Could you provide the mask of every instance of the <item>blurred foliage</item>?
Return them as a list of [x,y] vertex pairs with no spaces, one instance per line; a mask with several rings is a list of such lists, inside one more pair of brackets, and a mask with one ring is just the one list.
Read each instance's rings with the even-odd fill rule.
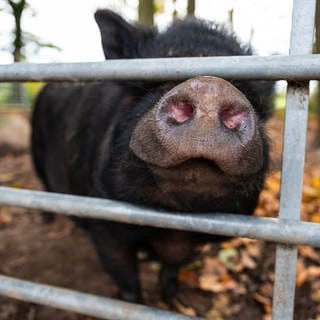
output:
[[24,107],[28,108],[32,106],[33,105],[38,94],[44,85],[44,83],[42,82],[32,82],[28,83],[22,84],[25,94],[24,100],[20,103],[13,103],[12,100],[12,88],[13,84],[11,83],[1,83],[0,86],[0,108],[11,108]]
[[155,13],[161,14],[165,12],[165,1],[163,0],[154,0],[154,7]]
[[317,115],[319,112],[319,104],[318,100],[319,94],[318,92],[319,88],[319,84],[318,84],[315,90],[312,91],[310,95],[309,104],[309,112],[313,115]]
[[276,110],[280,110],[285,108],[286,99],[286,95],[285,92],[277,92],[276,94],[275,92],[274,105],[275,103],[275,108]]
[[40,91],[43,87],[46,84],[42,82],[30,82],[25,84],[27,95],[29,106],[34,104],[35,100],[38,95]]
[[[38,94],[44,85],[44,82],[31,82],[29,83],[25,83],[24,86],[26,93],[26,100],[27,106],[33,105],[34,102]],[[11,99],[11,83],[2,83],[0,86],[0,107],[11,105],[10,101]],[[286,93],[283,91],[276,93],[274,103],[277,114],[281,114],[284,112],[286,101]],[[309,107],[309,111],[311,115],[315,115],[317,112],[317,95],[316,90],[311,93]]]

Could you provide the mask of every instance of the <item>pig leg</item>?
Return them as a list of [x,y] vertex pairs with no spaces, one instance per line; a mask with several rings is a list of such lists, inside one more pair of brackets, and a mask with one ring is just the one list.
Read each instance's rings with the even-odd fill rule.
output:
[[162,299],[171,306],[172,302],[172,301],[178,292],[179,288],[178,279],[178,273],[180,265],[176,264],[171,264],[163,263],[160,272],[159,280],[161,289]]
[[91,235],[92,239],[104,268],[114,280],[118,286],[120,298],[130,302],[143,303],[139,278],[139,273],[136,254],[138,250],[131,244],[125,243],[121,243],[108,239],[104,236],[98,235],[93,232]]
[[179,288],[177,276],[180,266],[188,261],[193,251],[194,245],[194,241],[188,232],[174,230],[162,230],[162,232],[160,233],[151,240],[151,245],[163,263],[159,278],[163,298],[167,303],[172,304],[172,299],[177,293]]

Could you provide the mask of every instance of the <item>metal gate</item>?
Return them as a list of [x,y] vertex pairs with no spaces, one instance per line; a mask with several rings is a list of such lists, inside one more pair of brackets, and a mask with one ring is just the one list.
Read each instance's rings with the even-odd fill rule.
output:
[[[309,79],[320,79],[320,55],[312,55],[315,8],[316,0],[293,0],[293,8],[290,56],[250,57],[220,57],[118,60],[91,63],[26,64],[0,65],[0,81],[78,81],[140,79],[167,80],[180,80],[203,74],[217,76],[227,79],[288,80],[287,102],[285,120],[280,209],[278,218],[263,218],[229,214],[207,214],[202,216],[186,214],[173,215],[144,209],[124,203],[108,200],[0,187],[0,205],[46,210],[62,214],[73,215],[112,220],[125,223],[129,223],[231,236],[246,237],[277,242],[273,310],[273,320],[286,320],[293,319],[297,249],[297,245],[301,244],[320,247],[320,225],[312,223],[299,221],[302,189],[308,106]],[[174,320],[192,318],[170,312],[59,288],[20,280],[0,275],[0,294],[22,300],[51,306],[105,319]]]

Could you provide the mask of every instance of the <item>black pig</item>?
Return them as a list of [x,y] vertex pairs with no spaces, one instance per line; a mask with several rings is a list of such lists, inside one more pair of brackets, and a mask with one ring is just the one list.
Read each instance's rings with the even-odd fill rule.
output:
[[[241,81],[232,83],[213,77],[199,76],[180,83],[170,81],[161,83],[149,81],[123,82],[108,81],[88,84],[48,84],[38,97],[33,114],[32,150],[36,169],[48,191],[114,199],[175,212],[218,212],[251,214],[256,206],[268,166],[268,145],[264,127],[265,122],[272,111],[272,83]],[[104,266],[118,284],[121,298],[130,301],[141,302],[142,298],[138,276],[137,261],[137,250],[142,247],[147,248],[159,257],[163,265],[161,277],[165,285],[162,293],[168,301],[177,291],[176,274],[179,266],[189,258],[196,243],[203,241],[217,241],[217,237],[206,237],[196,233],[137,226],[91,219],[79,219],[92,238]],[[95,16],[101,32],[103,48],[107,59],[131,58],[179,57],[236,55],[251,55],[251,49],[240,44],[234,36],[222,28],[214,24],[191,18],[175,22],[163,33],[129,24],[116,14],[107,10],[98,10]]]

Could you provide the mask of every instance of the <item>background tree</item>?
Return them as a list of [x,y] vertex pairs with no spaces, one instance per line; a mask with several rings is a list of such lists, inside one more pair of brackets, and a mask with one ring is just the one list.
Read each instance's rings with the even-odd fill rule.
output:
[[61,50],[59,48],[51,43],[45,42],[37,36],[31,33],[24,31],[22,27],[22,21],[23,17],[27,11],[31,11],[34,17],[35,13],[26,0],[1,0],[0,11],[1,9],[12,15],[14,22],[14,27],[12,33],[12,40],[10,49],[12,53],[14,62],[18,62],[22,61],[26,59],[26,55],[25,50],[29,44],[33,44],[36,49],[39,49],[44,47],[49,48]]
[[[154,15],[157,13],[163,13],[165,10],[165,1],[163,0],[139,0],[138,13],[138,17],[139,23],[148,26],[152,27],[155,25],[154,20]],[[187,5],[187,15],[195,16],[195,11],[196,1],[194,0],[188,0]],[[177,0],[172,0],[173,9],[172,16],[172,20],[174,20],[178,19],[179,15],[176,4]]]
[[193,16],[195,15],[195,11],[196,1],[194,0],[188,0],[187,9],[187,15],[189,16]]
[[154,0],[139,0],[138,13],[138,17],[139,23],[147,26],[152,27],[154,26],[154,19],[155,7]]
[[13,52],[14,62],[18,62],[22,60],[23,58],[22,51],[23,45],[24,47],[23,41],[23,37],[21,25],[22,15],[24,11],[28,6],[26,2],[26,0],[22,0],[15,2],[11,0],[7,0],[7,2],[11,9],[12,14],[14,18],[15,26],[13,32],[14,37],[13,42]]
[[173,4],[173,8],[172,17],[173,21],[177,20],[178,18],[178,12],[176,6],[176,0],[172,0]]
[[[14,20],[13,40],[12,45],[12,53],[14,62],[18,62],[22,61],[24,57],[22,53],[23,43],[23,36],[22,29],[21,25],[22,15],[24,11],[28,6],[25,0],[22,0],[15,2],[11,0],[6,0],[11,10]],[[13,83],[12,85],[11,96],[10,101],[16,103],[21,103],[25,102],[25,94],[24,89],[22,85],[18,83]]]
[[[44,47],[56,49],[60,49],[56,46],[50,43],[47,43],[41,40],[40,38],[33,34],[23,30],[22,23],[23,17],[26,11],[31,11],[35,15],[27,0],[0,0],[0,10],[5,11],[13,17],[14,23],[14,27],[12,33],[12,38],[9,49],[12,54],[14,62],[20,62],[26,60],[26,46],[32,43],[36,51]],[[22,86],[18,83],[12,84],[11,102],[18,103],[24,102],[25,98],[25,94]]]
[[233,8],[229,10],[228,11],[227,25],[231,28],[229,29],[232,29],[234,28],[234,8]]

